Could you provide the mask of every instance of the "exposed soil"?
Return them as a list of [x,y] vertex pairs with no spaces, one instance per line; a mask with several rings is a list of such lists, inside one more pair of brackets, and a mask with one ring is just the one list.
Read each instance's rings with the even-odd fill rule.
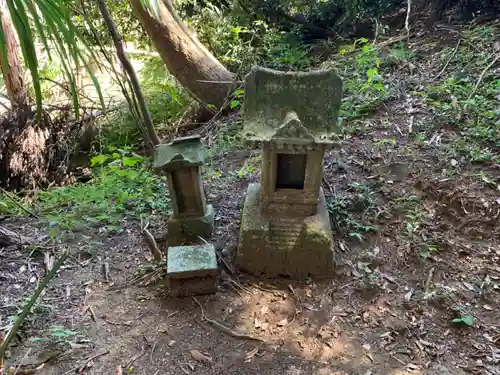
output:
[[[496,187],[478,178],[478,170],[489,171],[498,177],[500,167],[494,164],[472,165],[460,159],[452,161],[442,147],[432,142],[414,142],[409,123],[415,128],[429,126],[430,116],[425,106],[404,97],[385,105],[375,116],[365,121],[363,134],[350,136],[344,149],[330,152],[325,161],[325,192],[330,203],[342,202],[355,220],[376,229],[360,231],[361,239],[348,234],[357,228],[340,217],[331,215],[336,242],[337,270],[332,280],[318,281],[265,280],[249,277],[234,269],[232,261],[238,238],[240,211],[248,183],[259,179],[258,168],[244,175],[237,172],[247,165],[259,165],[258,151],[239,150],[230,152],[211,161],[213,170],[221,171],[220,177],[206,177],[206,196],[216,209],[216,231],[212,239],[222,259],[220,288],[217,294],[198,298],[206,316],[238,332],[264,340],[237,339],[204,321],[198,304],[192,298],[174,299],[168,295],[161,281],[153,285],[118,287],[134,277],[134,271],[152,260],[139,232],[139,223],[124,221],[122,231],[117,235],[75,233],[72,239],[57,246],[73,248],[75,255],[65,266],[24,328],[8,359],[10,363],[38,364],[48,361],[38,374],[115,374],[117,366],[123,366],[123,373],[141,374],[316,374],[354,375],[451,374],[500,374],[500,195]],[[20,298],[34,288],[43,270],[43,257],[14,248],[1,250],[0,276],[3,291],[0,303],[0,326],[5,326],[7,317],[16,314]],[[54,323],[75,331],[78,335],[60,339],[58,344],[26,340],[31,337],[42,337]],[[35,239],[47,248],[49,239],[36,231],[36,222],[7,222],[8,227]],[[473,326],[451,322],[461,316],[473,316]],[[108,262],[111,280],[104,281],[101,265]],[[395,138],[397,142],[380,147],[378,139]],[[158,235],[165,223],[158,222],[152,228]],[[353,188],[357,182],[364,190]]]

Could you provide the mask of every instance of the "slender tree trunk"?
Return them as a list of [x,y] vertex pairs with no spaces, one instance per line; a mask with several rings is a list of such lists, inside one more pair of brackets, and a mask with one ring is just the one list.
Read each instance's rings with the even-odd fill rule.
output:
[[137,75],[124,50],[122,37],[118,32],[109,12],[106,4],[106,0],[98,0],[99,8],[110,33],[117,52],[117,55],[123,67],[131,82],[132,87],[139,103],[141,116],[145,126],[149,145],[150,143],[152,149],[161,142],[160,141],[154,127],[151,116],[147,106],[146,101],[141,89]]
[[[11,101],[13,108],[24,110],[28,108],[29,101],[27,87],[25,81],[24,70],[19,57],[19,46],[16,39],[14,27],[12,23],[8,9],[6,6],[5,1],[0,1],[0,16],[2,20],[2,31],[5,39],[7,56],[0,56],[0,66],[6,88],[7,96]],[[8,63],[4,65],[4,59]]]
[[151,14],[141,4],[141,0],[131,0],[134,11],[148,34],[171,74],[196,98],[206,104],[222,107],[235,76],[225,68],[198,40],[182,21],[173,8],[170,0],[158,0],[159,10],[158,18]]

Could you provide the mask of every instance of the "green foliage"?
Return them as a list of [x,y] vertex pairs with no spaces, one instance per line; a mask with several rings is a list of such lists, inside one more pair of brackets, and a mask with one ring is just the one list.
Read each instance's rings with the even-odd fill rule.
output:
[[[104,23],[101,21],[102,17],[97,2],[88,2],[81,0],[76,5],[77,10],[74,14],[72,19],[76,27],[88,43],[92,45],[111,45],[112,41],[109,31]],[[126,1],[108,0],[106,4],[115,24],[117,30],[123,37],[125,42],[132,42],[139,48],[147,49],[151,44],[150,38],[145,32],[140,22],[133,12],[130,2]],[[90,28],[89,23],[92,25]]]
[[344,119],[350,119],[358,117],[362,117],[370,114],[384,101],[388,99],[392,96],[392,89],[385,81],[382,60],[380,56],[380,52],[376,46],[369,44],[367,38],[360,38],[355,41],[353,45],[346,46],[346,48],[340,50],[336,63],[343,76],[346,77],[344,84],[345,98],[342,103],[340,115]]
[[29,341],[64,341],[64,340],[78,335],[78,332],[67,328],[61,325],[52,325],[49,330],[44,336],[40,337],[31,337]]
[[[30,72],[39,116],[41,115],[42,105],[42,90],[40,82],[39,59],[36,48],[36,44],[39,40],[43,45],[50,58],[53,54],[59,57],[70,89],[75,113],[79,116],[79,101],[76,88],[75,76],[72,67],[80,65],[86,67],[98,92],[101,103],[104,107],[104,103],[98,82],[88,68],[87,63],[92,56],[92,50],[75,27],[71,17],[71,3],[63,0],[7,0],[7,6],[20,43],[23,58]],[[0,32],[0,53],[6,66],[6,44],[4,32]],[[0,19],[0,31],[3,26]]]
[[[500,124],[500,109],[498,105],[498,93],[500,89],[500,79],[493,74],[492,70],[484,70],[491,62],[493,57],[490,52],[491,46],[495,41],[498,34],[498,28],[490,27],[471,27],[464,34],[465,41],[460,45],[457,51],[452,47],[444,50],[441,55],[441,62],[450,61],[447,74],[443,74],[441,81],[422,92],[414,92],[414,95],[422,95],[444,120],[448,126],[452,126],[456,129],[450,141],[449,152],[453,155],[457,153],[464,155],[472,161],[500,160],[500,156],[498,152],[500,148],[500,137],[498,124]],[[479,83],[479,80],[484,71],[484,75]]]
[[327,204],[331,222],[333,227],[340,233],[346,233],[348,237],[356,238],[360,241],[364,239],[365,233],[376,230],[376,228],[369,222],[379,214],[375,200],[375,192],[369,186],[358,183],[351,183],[346,191],[337,193],[328,200]]
[[91,182],[67,187],[62,187],[42,192],[38,199],[38,208],[45,220],[56,223],[64,229],[79,227],[106,226],[109,231],[120,229],[120,220],[125,217],[139,218],[144,214],[160,210],[164,212],[168,210],[169,201],[165,183],[150,172],[145,168],[146,159],[127,149],[109,148],[107,153],[96,155],[91,160],[95,176]]
[[[174,78],[167,70],[161,58],[156,56],[148,57],[134,57],[133,61],[142,66],[137,73],[140,81],[141,87],[145,96],[153,122],[157,128],[173,123],[183,114],[187,106],[192,102],[187,92]],[[101,123],[100,143],[106,146],[119,147],[123,145],[138,146],[141,144],[141,134],[138,128],[135,117],[130,112],[128,106],[123,103],[118,110],[108,113]]]

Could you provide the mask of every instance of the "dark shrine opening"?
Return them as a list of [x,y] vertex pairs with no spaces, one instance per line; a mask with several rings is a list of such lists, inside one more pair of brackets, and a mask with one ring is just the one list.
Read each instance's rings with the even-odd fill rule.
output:
[[201,212],[197,202],[195,189],[197,184],[194,177],[196,176],[196,168],[183,168],[171,172],[173,187],[175,192],[178,211],[179,214],[195,214]]
[[304,189],[306,171],[307,155],[305,154],[285,154],[277,153],[276,176],[276,190],[283,189]]

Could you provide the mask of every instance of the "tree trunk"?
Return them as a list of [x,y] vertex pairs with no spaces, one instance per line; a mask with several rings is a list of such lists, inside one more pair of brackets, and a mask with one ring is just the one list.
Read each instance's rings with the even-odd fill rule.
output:
[[141,0],[131,0],[134,11],[148,34],[171,74],[196,98],[206,104],[222,107],[234,80],[234,75],[225,68],[198,40],[188,29],[172,7],[170,0],[158,0],[159,12],[157,18],[141,5]]
[[[0,53],[0,66],[4,79],[7,95],[11,102],[13,109],[25,110],[28,106],[28,93],[24,77],[24,70],[21,64],[19,56],[19,46],[16,39],[14,27],[10,18],[9,12],[5,4],[5,1],[1,1],[0,10],[0,14],[2,21],[2,31],[5,39],[7,56],[1,56],[1,50]],[[7,65],[4,64],[4,59],[7,63]]]

